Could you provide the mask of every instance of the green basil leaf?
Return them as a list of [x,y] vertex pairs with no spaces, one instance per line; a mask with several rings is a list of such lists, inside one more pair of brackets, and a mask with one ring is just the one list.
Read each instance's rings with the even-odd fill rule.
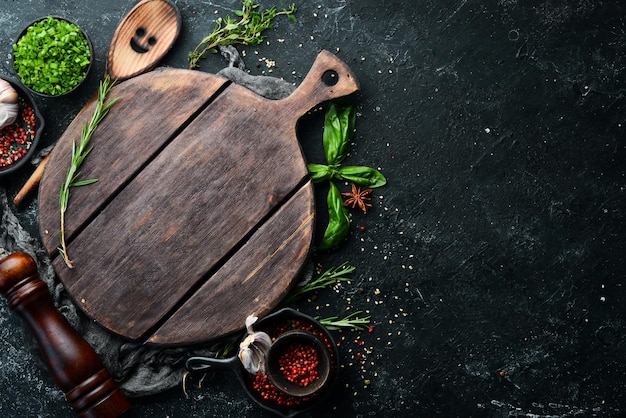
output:
[[330,182],[330,188],[327,197],[327,201],[329,217],[329,223],[325,231],[322,241],[318,247],[320,249],[329,249],[336,246],[347,236],[350,225],[350,221],[347,209],[346,209],[340,192],[333,182]]
[[356,121],[356,113],[353,106],[347,106],[343,107],[336,104],[332,103],[326,112],[325,119],[323,137],[324,148],[329,165],[335,165],[340,164],[347,155]]
[[318,183],[331,178],[331,168],[326,165],[311,163],[307,165],[311,178],[314,183]]
[[381,187],[386,184],[386,179],[384,175],[377,170],[366,166],[346,166],[338,169],[337,173],[337,177],[357,184],[371,188]]

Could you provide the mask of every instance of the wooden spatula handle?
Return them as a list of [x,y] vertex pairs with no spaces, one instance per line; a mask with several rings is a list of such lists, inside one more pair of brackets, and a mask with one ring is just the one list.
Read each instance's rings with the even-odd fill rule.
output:
[[32,257],[25,253],[19,252],[0,260],[0,292],[7,298],[9,307],[19,315],[33,333],[39,345],[43,357],[56,384],[64,391],[67,399],[81,418],[113,418],[119,416],[129,409],[130,403],[113,380],[95,351],[55,308],[45,283],[39,279],[36,265]]
[[35,170],[24,185],[19,191],[15,197],[13,201],[16,207],[20,207],[25,200],[32,192],[36,190],[39,184],[41,179],[50,154],[48,154],[39,164]]

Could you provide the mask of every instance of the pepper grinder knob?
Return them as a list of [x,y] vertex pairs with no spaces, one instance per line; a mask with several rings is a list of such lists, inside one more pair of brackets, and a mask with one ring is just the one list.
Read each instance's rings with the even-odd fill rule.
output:
[[18,251],[0,260],[0,293],[7,298],[9,308],[18,314],[35,336],[45,362],[56,384],[65,394],[67,399],[81,418],[117,418],[130,408],[130,403],[106,369],[95,351],[55,308],[45,283],[39,279],[36,263],[30,255]]

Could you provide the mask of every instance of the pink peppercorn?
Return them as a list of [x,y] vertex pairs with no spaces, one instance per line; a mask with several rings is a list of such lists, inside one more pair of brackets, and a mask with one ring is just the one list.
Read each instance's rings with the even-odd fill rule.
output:
[[284,353],[279,357],[279,364],[281,372],[286,380],[300,387],[306,387],[318,378],[318,369],[319,363],[317,350],[314,347],[300,343],[293,343],[286,348]]
[[36,120],[34,110],[31,106],[20,99],[20,113],[16,121],[10,125],[0,129],[0,169],[7,167],[17,162],[27,154],[36,132]]

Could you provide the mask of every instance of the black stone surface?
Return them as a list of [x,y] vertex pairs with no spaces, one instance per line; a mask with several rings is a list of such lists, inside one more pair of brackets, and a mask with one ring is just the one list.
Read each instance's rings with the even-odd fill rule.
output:
[[[279,18],[262,46],[239,48],[251,73],[279,76],[298,84],[321,48],[332,50],[353,68],[363,88],[353,100],[358,109],[357,131],[348,163],[378,167],[388,177],[388,185],[374,191],[373,208],[366,214],[353,212],[352,236],[335,251],[314,255],[324,269],[345,261],[357,267],[353,283],[320,293],[315,301],[300,303],[300,311],[328,317],[361,310],[372,316],[373,332],[336,332],[343,365],[336,393],[309,417],[419,416],[555,417],[624,415],[626,377],[624,328],[625,216],[626,5],[618,0],[480,0],[318,0],[298,2],[298,24]],[[1,73],[10,75],[10,46],[23,26],[47,13],[72,18],[89,33],[98,59],[88,84],[66,100],[38,99],[48,124],[40,146],[53,143],[96,89],[112,34],[133,1],[59,1],[27,2],[4,0],[0,4]],[[0,300],[0,417],[67,417],[73,413],[45,371],[40,370],[23,344],[19,321]],[[189,388],[189,398],[178,388],[154,397],[134,399],[131,417],[270,416],[247,398],[234,376],[226,374],[205,379],[201,388]],[[241,6],[236,0],[177,1],[185,28],[164,65],[185,68],[187,53],[212,29],[214,19]],[[323,111],[304,117],[299,134],[309,162],[324,162],[321,141]],[[31,170],[31,166],[14,176],[0,179],[12,198]],[[30,230],[36,231],[36,200],[19,213]],[[217,55],[203,60],[201,71],[216,72],[227,64]],[[324,187],[319,188],[320,225],[324,223]],[[269,69],[265,60],[276,61]]]

